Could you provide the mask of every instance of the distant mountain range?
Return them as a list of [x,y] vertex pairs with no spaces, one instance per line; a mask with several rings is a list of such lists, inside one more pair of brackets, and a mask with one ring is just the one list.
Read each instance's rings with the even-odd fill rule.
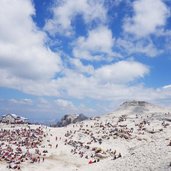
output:
[[[166,120],[171,122],[171,110],[167,109],[168,108],[161,107],[145,101],[141,101],[133,100],[131,101],[126,101],[121,104],[115,111],[106,115],[98,116],[99,117],[111,116],[112,117],[119,117],[123,115],[127,115],[127,117],[132,118],[138,117],[145,118],[153,119]],[[30,121],[30,123],[37,124],[43,124],[56,127],[62,127],[79,122],[86,120],[91,119],[83,114],[67,114],[62,117],[60,121],[56,119],[55,118],[51,120],[41,121]]]

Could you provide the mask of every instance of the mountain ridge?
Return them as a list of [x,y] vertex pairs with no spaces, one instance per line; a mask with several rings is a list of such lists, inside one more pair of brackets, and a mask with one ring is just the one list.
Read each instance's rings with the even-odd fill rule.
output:
[[169,109],[162,107],[159,106],[145,101],[136,100],[132,100],[130,101],[126,101],[121,104],[115,111],[109,114],[110,115],[117,116],[126,115],[130,117],[145,117],[143,118],[150,117],[162,118],[167,114],[171,115],[170,114],[171,111]]

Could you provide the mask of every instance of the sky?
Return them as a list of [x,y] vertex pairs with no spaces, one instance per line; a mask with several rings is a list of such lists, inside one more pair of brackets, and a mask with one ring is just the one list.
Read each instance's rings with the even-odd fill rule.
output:
[[0,0],[0,114],[11,113],[15,113],[27,117],[32,120],[43,121],[48,121],[61,118],[65,114],[82,113],[91,116],[112,112],[118,105],[127,100],[143,100],[164,106],[171,107],[171,0]]

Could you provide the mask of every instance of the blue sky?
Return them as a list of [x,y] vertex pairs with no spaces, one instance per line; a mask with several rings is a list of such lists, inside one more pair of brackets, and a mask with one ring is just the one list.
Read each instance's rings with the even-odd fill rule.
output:
[[126,100],[144,100],[166,106],[171,108],[171,81],[170,77],[171,73],[171,2],[167,0],[64,0],[2,0],[0,7],[0,97],[0,108],[1,114],[10,112],[19,114],[34,120],[46,121],[60,118],[62,115],[70,113],[84,113],[89,116],[111,112],[122,102]]

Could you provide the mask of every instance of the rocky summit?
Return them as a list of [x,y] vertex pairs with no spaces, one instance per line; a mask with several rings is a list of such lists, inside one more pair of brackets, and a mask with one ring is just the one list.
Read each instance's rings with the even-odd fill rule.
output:
[[69,115],[64,115],[64,116],[57,124],[58,127],[63,127],[68,125],[71,124],[86,120],[87,119],[89,118],[83,114],[78,114],[80,115],[75,114],[71,114]]
[[167,114],[167,117],[170,116],[170,110],[163,107],[161,107],[145,101],[139,101],[133,100],[131,101],[126,101],[121,104],[116,111],[112,112],[110,115],[118,116],[125,115],[129,116],[130,117],[135,117],[147,118],[145,117],[154,118],[163,119]]

